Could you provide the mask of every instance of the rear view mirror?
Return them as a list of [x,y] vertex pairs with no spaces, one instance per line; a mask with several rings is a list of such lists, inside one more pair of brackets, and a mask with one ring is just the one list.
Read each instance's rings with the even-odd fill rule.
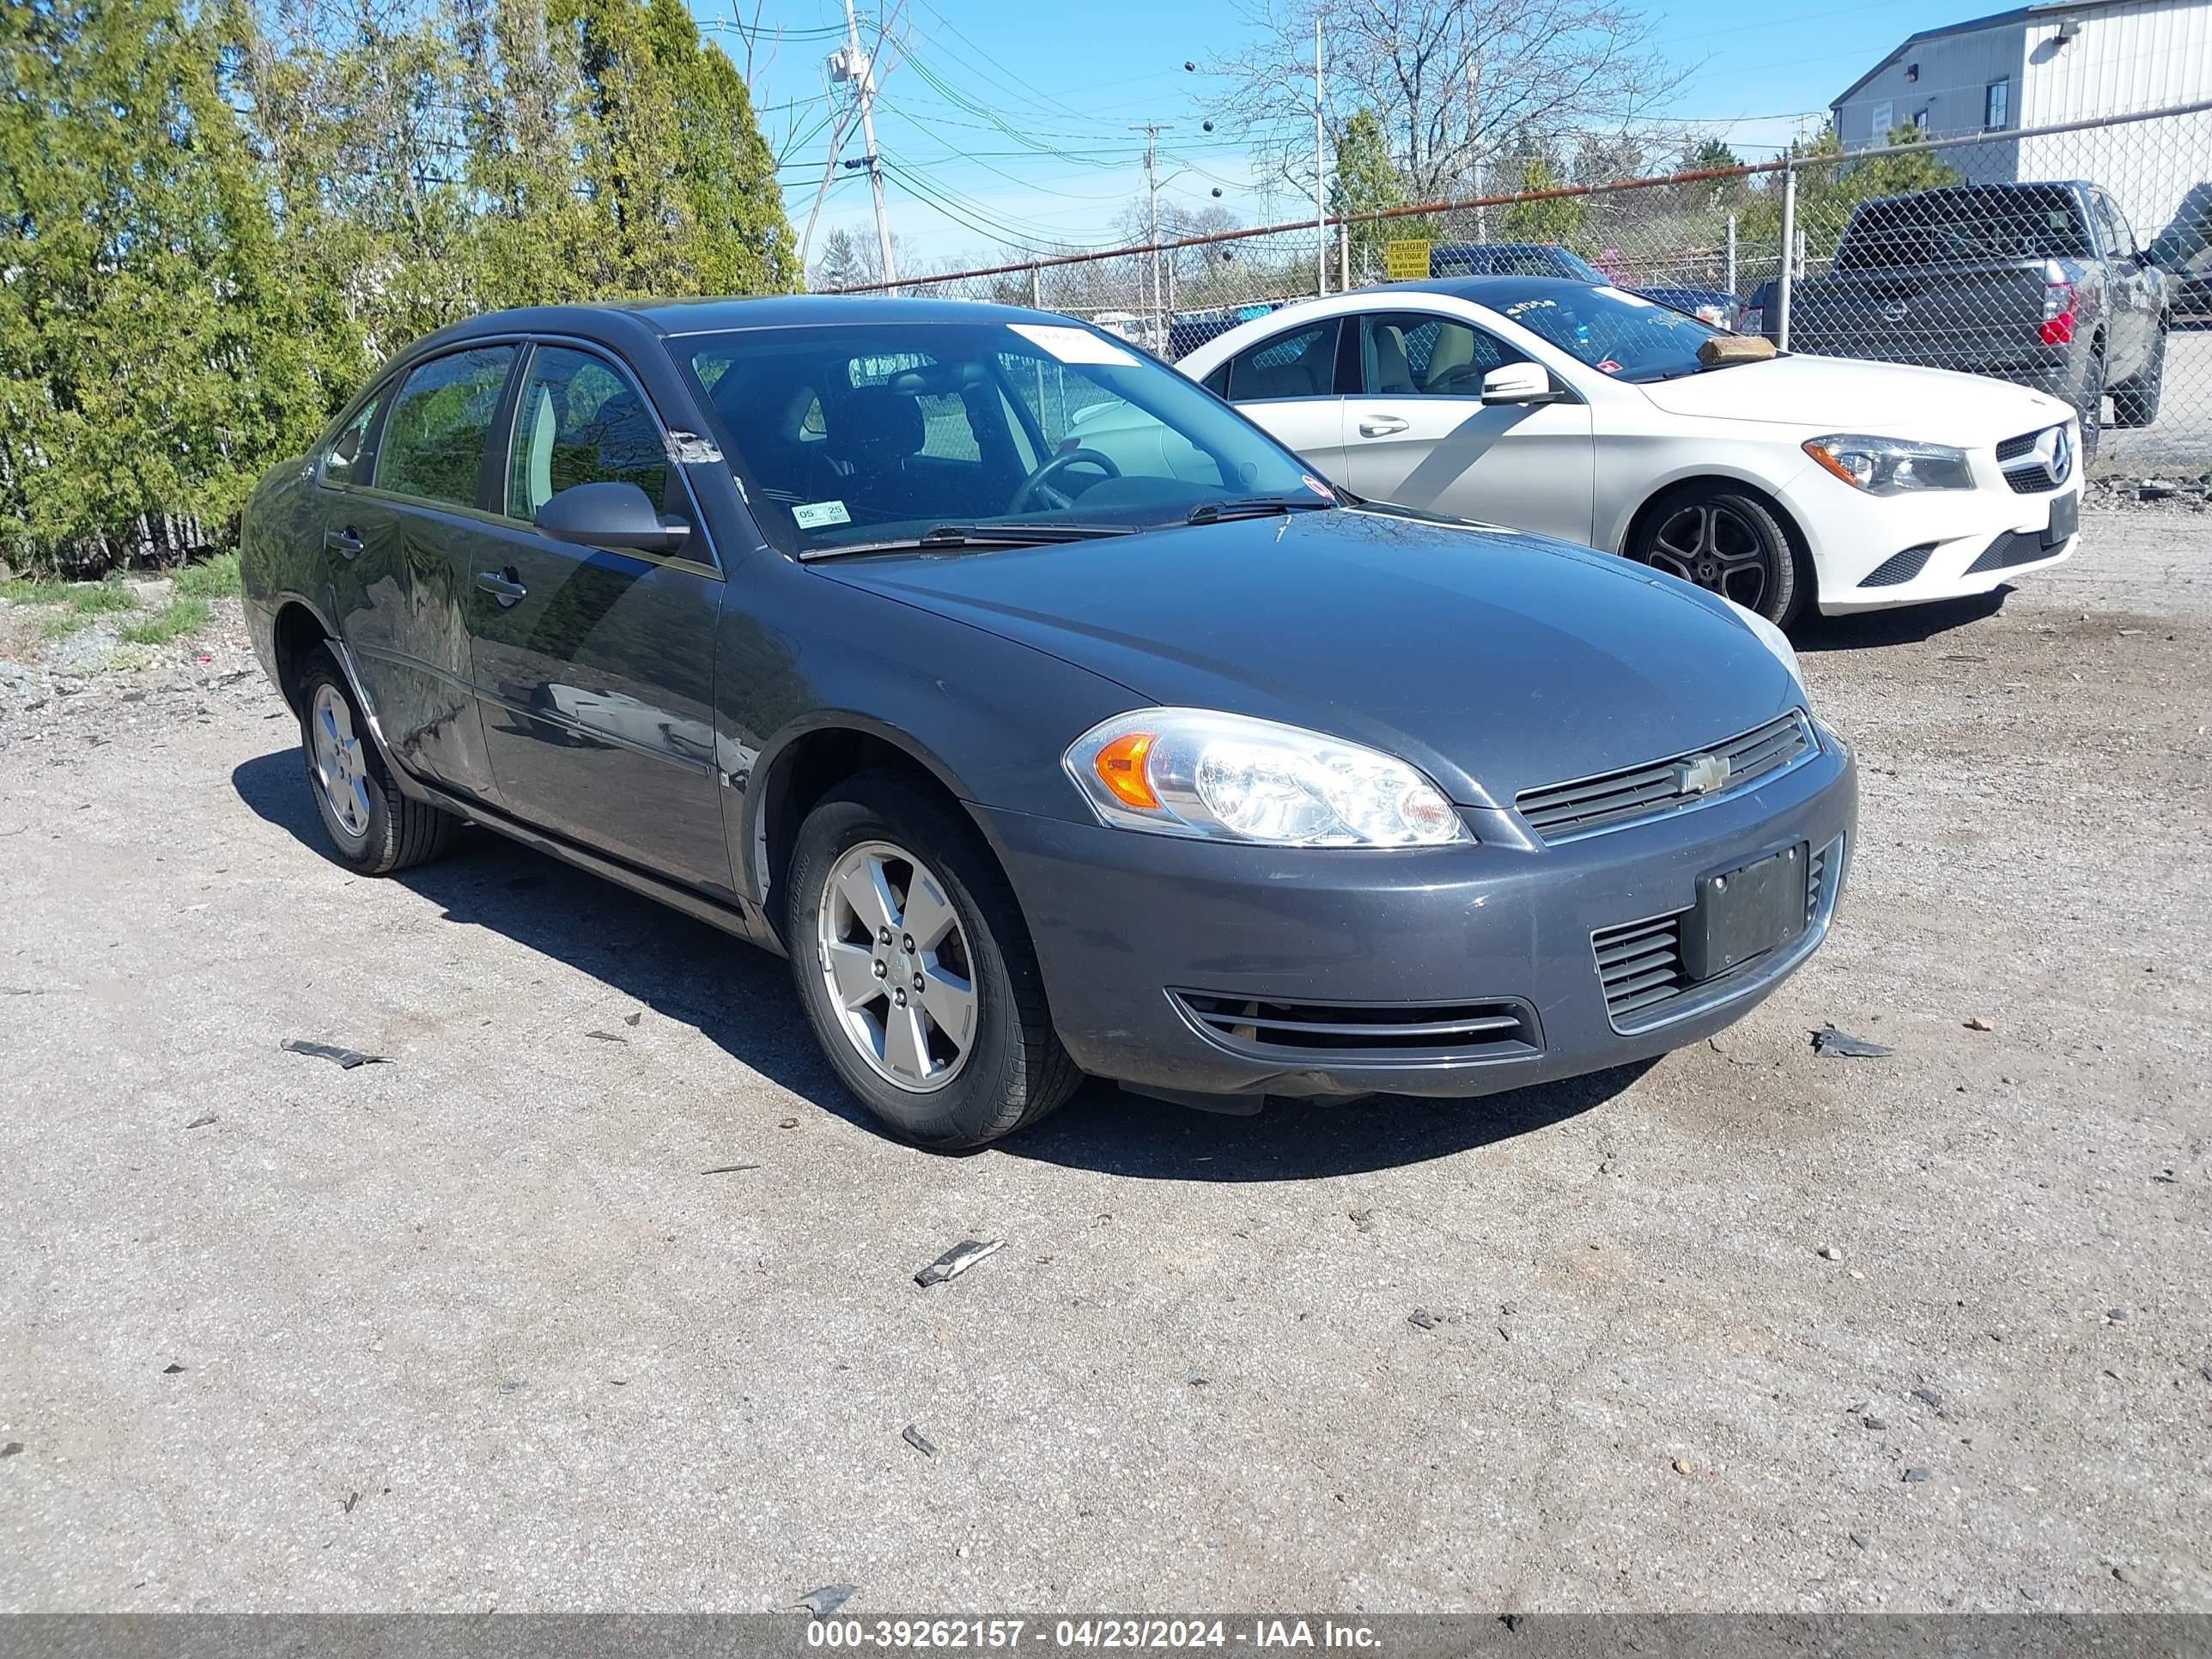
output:
[[1482,379],[1482,402],[1486,404],[1520,404],[1553,401],[1558,396],[1547,369],[1532,362],[1502,365],[1486,371]]
[[536,526],[544,535],[574,544],[666,554],[680,550],[690,532],[687,523],[663,520],[644,491],[635,484],[618,482],[597,482],[571,486],[555,494],[538,512]]

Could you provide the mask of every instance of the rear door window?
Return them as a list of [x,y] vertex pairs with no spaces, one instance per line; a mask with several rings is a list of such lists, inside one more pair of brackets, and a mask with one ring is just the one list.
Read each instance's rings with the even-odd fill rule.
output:
[[372,394],[331,442],[322,458],[320,477],[325,484],[339,485],[365,482],[373,473],[374,459],[372,445],[376,418],[386,400],[388,386]]
[[466,507],[476,506],[490,431],[516,352],[511,345],[461,350],[429,361],[411,370],[393,404],[380,441],[374,475],[378,488],[434,503]]
[[1231,357],[1228,365],[1227,396],[1232,402],[1246,402],[1332,395],[1335,388],[1335,368],[1339,322],[1334,318],[1275,335]]

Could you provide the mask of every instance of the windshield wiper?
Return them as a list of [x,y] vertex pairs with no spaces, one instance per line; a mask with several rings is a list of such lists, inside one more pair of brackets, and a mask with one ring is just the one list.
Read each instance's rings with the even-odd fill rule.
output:
[[1184,522],[1192,525],[1207,524],[1235,519],[1289,514],[1302,510],[1319,510],[1333,507],[1338,503],[1316,498],[1285,497],[1259,497],[1226,501],[1208,501],[1201,503],[1189,512]]
[[800,560],[807,562],[846,556],[898,551],[933,551],[972,548],[1029,546],[1070,542],[1133,533],[1133,526],[1095,524],[956,525],[936,526],[915,537],[830,546],[801,550]]

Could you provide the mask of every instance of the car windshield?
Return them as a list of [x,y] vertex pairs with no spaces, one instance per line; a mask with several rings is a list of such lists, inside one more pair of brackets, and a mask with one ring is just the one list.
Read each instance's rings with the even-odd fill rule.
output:
[[693,373],[720,428],[718,438],[769,540],[800,558],[925,544],[933,549],[1077,538],[1264,512],[1328,507],[1335,495],[1303,462],[1194,384],[1153,359],[1091,327],[1044,318],[913,322],[892,319],[823,326],[762,329],[680,337],[670,344]]
[[1581,287],[1562,285],[1497,307],[1503,314],[1586,365],[1625,381],[1646,382],[1699,372],[1698,348],[1722,331],[1658,302],[1607,286]]

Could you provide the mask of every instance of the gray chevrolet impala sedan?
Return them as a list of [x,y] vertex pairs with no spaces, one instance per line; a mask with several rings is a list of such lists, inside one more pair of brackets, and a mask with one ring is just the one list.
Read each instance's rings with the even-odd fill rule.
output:
[[895,1132],[935,1148],[972,1147],[1035,1121],[1091,1073],[1150,1096],[1233,1108],[1268,1097],[1477,1096],[1660,1054],[1738,1019],[1818,947],[1836,910],[1855,825],[1851,755],[1810,710],[1790,646],[1771,626],[1686,583],[1588,550],[1351,498],[1206,392],[1109,336],[1057,315],[972,304],[811,297],[512,311],[444,330],[398,354],[312,447],[261,481],[242,520],[246,607],[259,658],[300,719],[304,775],[339,860],[374,874],[436,856],[463,822],[493,829],[788,956],[805,1013],[842,1082]]

